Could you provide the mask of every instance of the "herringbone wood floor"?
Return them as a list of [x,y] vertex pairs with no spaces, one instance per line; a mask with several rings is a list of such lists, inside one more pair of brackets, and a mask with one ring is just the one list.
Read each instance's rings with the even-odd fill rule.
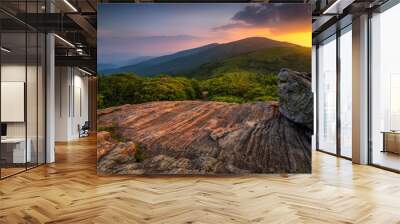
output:
[[40,167],[22,174],[0,181],[0,223],[172,223],[343,223],[400,223],[400,175],[381,170],[373,167],[353,165],[348,161],[317,152],[313,154],[313,175],[260,175],[237,177],[150,177],[106,176],[97,176],[95,167],[96,151],[94,138],[88,138],[82,141],[57,145],[57,163]]

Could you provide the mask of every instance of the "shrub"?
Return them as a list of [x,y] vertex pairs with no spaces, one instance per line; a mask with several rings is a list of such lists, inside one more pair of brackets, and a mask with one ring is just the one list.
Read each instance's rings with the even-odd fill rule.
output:
[[271,73],[261,74],[257,72],[244,71],[240,69],[234,72],[220,73],[218,75],[210,76],[205,73],[204,77],[209,77],[200,81],[184,77],[161,75],[154,77],[142,77],[129,73],[114,74],[112,75],[99,77],[99,90],[97,98],[99,108],[105,108],[118,105],[127,104],[132,104],[157,101],[193,100],[197,99],[219,101],[235,103],[244,103],[246,102],[278,100],[278,80],[276,75]]
[[278,98],[277,97],[269,96],[261,96],[256,98],[255,97],[254,101],[278,101]]
[[140,162],[144,161],[145,158],[143,150],[143,146],[139,143],[137,144],[136,145],[135,158],[136,162]]
[[[230,102],[232,101],[239,102],[250,102],[257,101],[268,96],[272,99],[276,100],[278,97],[277,79],[276,75],[271,74],[267,74],[263,75],[259,74],[242,71],[239,72],[229,73],[202,81],[201,85],[203,91],[207,92],[209,99],[213,100],[218,99],[218,101],[222,101],[226,100]],[[237,97],[233,100],[232,97]],[[229,96],[228,98],[225,96]]]
[[233,96],[215,96],[210,99],[213,101],[225,102],[232,103],[244,103],[245,101],[244,99],[239,97]]
[[117,74],[99,77],[99,90],[97,98],[99,108],[105,108],[118,105],[127,104],[144,103],[144,102],[168,100],[188,100],[199,99],[201,96],[201,90],[198,81],[182,77],[170,77],[165,75],[151,78],[149,77],[139,77],[133,74],[125,73],[121,74]]
[[103,108],[130,103],[138,103],[139,95],[143,80],[139,77],[133,74],[127,73],[121,73],[108,76],[100,76],[98,80],[98,84],[99,88],[98,93],[98,107]]

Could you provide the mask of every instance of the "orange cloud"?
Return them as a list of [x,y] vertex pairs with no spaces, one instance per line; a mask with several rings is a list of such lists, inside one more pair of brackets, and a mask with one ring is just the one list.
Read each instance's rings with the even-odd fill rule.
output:
[[291,33],[279,35],[276,35],[268,38],[276,40],[280,41],[283,41],[295,44],[306,47],[311,47],[312,45],[312,36],[311,32],[298,32],[294,33]]
[[276,33],[266,28],[235,28],[219,32],[219,35],[224,37],[224,42],[228,42],[246,38],[249,37],[263,37],[279,41],[287,42],[307,47],[312,47],[312,41],[311,26],[305,26],[303,27],[299,27],[294,31],[289,30],[285,30],[285,28],[282,28],[282,32]]

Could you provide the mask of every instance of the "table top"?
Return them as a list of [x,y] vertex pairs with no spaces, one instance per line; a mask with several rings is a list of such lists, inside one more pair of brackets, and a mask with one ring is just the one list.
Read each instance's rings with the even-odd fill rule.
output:
[[[25,142],[25,138],[4,138],[6,139],[1,139],[1,143],[16,143]],[[27,140],[28,141],[30,141],[29,137]]]
[[400,131],[381,131],[381,133],[388,134],[400,134]]

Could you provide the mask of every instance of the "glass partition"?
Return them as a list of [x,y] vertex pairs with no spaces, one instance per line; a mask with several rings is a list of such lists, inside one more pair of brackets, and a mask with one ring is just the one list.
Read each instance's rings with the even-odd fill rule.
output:
[[[0,148],[0,177],[1,179],[37,166],[37,165],[45,163],[45,60],[46,56],[45,49],[45,35],[37,30],[7,14],[0,12],[0,45],[1,49],[0,66],[0,90],[1,95],[0,100],[1,141]],[[12,2],[0,2],[0,6],[6,7],[10,9],[16,9],[19,14],[24,12],[35,13],[44,10],[39,6],[43,5],[43,1],[32,1],[28,3],[25,1],[19,1],[17,5],[15,1]]]
[[27,58],[26,45],[26,32],[14,32],[4,33],[4,31],[1,35],[2,54],[1,59],[1,104],[0,108],[1,112],[1,124],[2,128],[1,145],[1,150],[2,168],[1,172],[2,178],[26,170],[26,162],[30,162],[31,155],[31,151],[27,149],[26,133],[27,132],[25,107],[26,109],[26,79],[27,69],[26,62]]
[[352,156],[352,37],[351,26],[349,26],[341,31],[340,42],[340,102],[340,155],[349,158],[353,157]]
[[399,98],[400,94],[400,64],[398,58],[398,54],[400,51],[400,34],[396,28],[400,19],[400,3],[382,13],[376,14],[371,18],[372,39],[371,48],[371,83],[370,114],[371,126],[370,135],[372,143],[371,154],[371,161],[373,164],[396,170],[400,170],[400,102]]
[[37,67],[38,59],[38,51],[37,47],[38,43],[38,36],[36,32],[27,32],[27,54],[27,89],[26,100],[27,105],[26,109],[27,113],[27,150],[30,151],[30,159],[27,164],[27,168],[33,167],[37,165],[38,151],[37,152],[38,146],[37,136],[38,128],[38,102],[37,100],[38,96],[37,92],[38,90],[37,86],[38,82],[38,65]]
[[46,94],[45,87],[46,87],[45,80],[45,69],[46,61],[45,63],[46,58],[45,45],[46,43],[45,34],[41,33],[38,33],[38,49],[37,80],[37,126],[38,131],[37,136],[37,161],[39,165],[45,163],[46,156],[45,153],[45,98],[46,100],[45,92]]
[[336,81],[337,77],[336,68],[336,37],[335,35],[320,44],[318,50],[318,125],[318,149],[327,152],[336,154],[336,125]]

